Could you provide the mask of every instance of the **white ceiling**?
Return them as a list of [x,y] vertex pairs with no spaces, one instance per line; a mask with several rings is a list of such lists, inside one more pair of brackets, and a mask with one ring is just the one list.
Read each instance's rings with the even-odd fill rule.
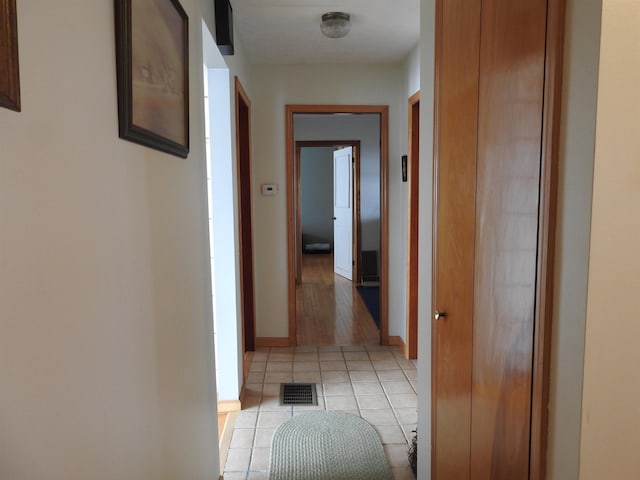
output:
[[[419,41],[419,0],[231,0],[235,26],[234,36],[239,39],[250,61],[257,64],[353,63],[388,63],[401,61]],[[331,11],[341,11],[351,15],[352,28],[350,33],[342,39],[331,39],[323,36],[319,26],[322,14]]]

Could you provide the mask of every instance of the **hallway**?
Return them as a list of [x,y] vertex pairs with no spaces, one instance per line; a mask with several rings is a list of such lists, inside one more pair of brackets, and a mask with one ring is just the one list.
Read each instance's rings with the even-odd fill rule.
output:
[[[388,347],[371,344],[366,346],[307,346],[259,349],[254,354],[248,377],[242,411],[237,415],[224,470],[224,480],[255,480],[268,478],[269,458],[271,439],[277,426],[299,413],[312,409],[345,411],[362,417],[374,426],[380,437],[395,479],[402,480],[414,478],[407,460],[408,443],[417,424],[417,372],[414,363],[405,359],[399,347]],[[318,407],[279,406],[280,383],[294,382],[317,383]]]
[[379,343],[379,331],[356,289],[355,284],[333,272],[333,256],[326,254],[304,254],[302,258],[302,283],[296,287],[297,345],[361,345]]

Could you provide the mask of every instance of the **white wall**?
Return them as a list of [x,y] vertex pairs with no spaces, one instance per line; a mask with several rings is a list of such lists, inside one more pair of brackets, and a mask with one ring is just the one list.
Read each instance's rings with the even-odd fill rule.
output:
[[[405,114],[402,120],[402,125],[403,133],[407,141],[405,148],[404,154],[409,154],[409,100],[415,93],[420,92],[420,44],[417,44],[411,51],[405,60],[404,66],[405,96],[404,102]],[[400,206],[398,211],[402,216],[399,224],[404,225],[404,229],[398,239],[404,241],[405,249],[403,253],[403,259],[404,265],[407,265],[407,252],[409,228],[409,182],[402,182],[401,186],[398,193],[398,198]],[[399,327],[402,321],[406,324],[397,329],[397,334],[406,343],[406,330],[407,306],[406,301],[398,305],[399,309],[394,314],[398,315],[397,323]],[[406,273],[399,279],[402,292],[407,292],[407,277]],[[419,165],[426,165],[426,168],[431,168],[431,162],[424,164],[422,160],[418,159]],[[418,288],[422,293],[422,285],[419,280],[419,284]],[[425,101],[431,101],[428,93]],[[419,236],[423,235],[418,231]],[[419,122],[423,122],[422,117]],[[418,324],[423,324],[419,320]],[[428,104],[427,109],[431,108]],[[419,196],[423,194],[418,193]],[[421,354],[419,350],[418,355]]]
[[209,272],[202,97],[201,5],[206,8],[210,1],[182,0],[190,18],[191,153],[185,160],[118,139],[113,8],[112,0],[85,2],[62,0],[55,2],[19,2],[18,11],[22,113],[0,109],[0,385],[0,478],[15,480],[209,479],[218,477],[217,436]]
[[300,154],[301,200],[301,224],[303,236],[308,235],[312,242],[323,241],[329,243],[333,246],[333,156],[334,147],[302,147]]
[[361,232],[361,250],[371,250],[380,251],[380,120],[379,115],[364,114],[354,115],[305,115],[295,114],[294,119],[294,136],[296,141],[311,140],[360,140],[360,186],[361,208],[360,216]]
[[639,367],[640,309],[638,299],[640,288],[640,175],[640,137],[638,133],[638,118],[640,114],[640,96],[636,93],[640,80],[640,44],[637,39],[640,26],[640,4],[634,0],[603,0],[599,70],[591,238],[589,269],[580,463],[580,478],[585,480],[607,478],[630,480],[640,478],[640,382]]
[[[389,195],[390,238],[390,318],[405,322],[400,316],[404,302],[403,287],[406,225],[402,225],[402,212],[406,210],[398,191],[401,187],[400,157],[406,149],[406,135],[402,130],[402,118],[406,113],[402,65],[351,65],[329,66],[316,65],[294,66],[254,66],[252,84],[260,86],[252,98],[254,129],[254,221],[256,243],[255,256],[257,331],[258,337],[288,337],[287,290],[287,239],[285,155],[285,104],[382,104],[390,106],[389,158],[390,164]],[[281,187],[278,196],[266,197],[256,193],[261,183],[278,183]]]
[[405,61],[405,80],[407,96],[408,98],[420,90],[421,84],[420,86],[421,72],[420,68],[421,66],[421,57],[420,46],[419,44],[411,50]]
[[423,480],[429,479],[431,470],[431,321],[432,261],[431,257],[432,247],[432,226],[433,144],[434,60],[435,0],[422,0],[421,5],[421,35],[419,48],[420,66],[420,154],[419,187],[420,191],[419,210],[419,251],[426,253],[419,255],[418,280],[421,292],[418,302],[418,358],[417,362],[418,374],[418,396],[419,400],[418,415],[419,446],[418,451],[418,479]]
[[218,398],[223,401],[239,399],[243,380],[243,348],[239,261],[239,233],[237,207],[238,203],[236,145],[235,82],[236,75],[249,96],[250,70],[239,38],[234,41],[234,55],[223,57],[216,46],[213,33],[204,25],[204,54],[209,86],[208,106],[210,127],[207,133],[208,138],[210,165],[208,182],[209,194],[209,217],[211,237],[211,261],[215,328]]
[[561,143],[559,166],[558,223],[556,237],[556,265],[550,385],[549,432],[547,477],[551,480],[574,480],[578,479],[582,383],[590,227],[598,64],[598,59],[601,0],[568,0],[566,21]]

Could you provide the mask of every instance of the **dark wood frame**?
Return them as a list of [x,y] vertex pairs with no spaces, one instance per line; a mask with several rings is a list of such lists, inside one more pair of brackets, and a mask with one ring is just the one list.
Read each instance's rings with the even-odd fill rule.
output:
[[285,130],[287,195],[288,285],[288,305],[289,339],[280,339],[277,345],[272,342],[270,346],[295,346],[297,341],[296,304],[296,249],[295,202],[294,185],[296,178],[294,170],[295,166],[294,114],[298,113],[317,114],[332,114],[339,113],[362,114],[380,114],[380,200],[381,222],[380,231],[380,344],[385,345],[390,345],[388,317],[389,239],[388,199],[389,139],[389,105],[293,105],[287,104],[285,108]]
[[566,0],[549,0],[547,10],[547,19],[545,72],[543,109],[541,175],[539,221],[540,228],[538,233],[539,251],[537,267],[538,272],[536,290],[534,326],[534,348],[531,425],[530,468],[529,479],[534,480],[546,479],[547,454],[549,386],[551,355],[551,338],[553,311],[555,260],[555,246],[557,214],[558,166],[561,134],[562,82],[563,71]]
[[16,0],[0,0],[0,9],[2,21],[3,22],[0,26],[0,71],[7,72],[6,76],[0,77],[0,106],[16,111],[21,111],[19,75],[18,40],[17,31],[17,21]]
[[418,355],[418,308],[419,294],[418,283],[419,237],[418,233],[419,227],[419,130],[420,118],[419,114],[420,102],[420,90],[408,98],[408,123],[409,127],[408,144],[409,163],[407,167],[408,183],[408,233],[407,250],[406,329],[406,340],[404,352],[407,359],[416,359]]
[[186,158],[189,151],[189,104],[188,17],[178,0],[168,0],[182,20],[183,28],[183,70],[184,92],[184,122],[183,143],[177,142],[133,123],[132,55],[132,32],[136,27],[132,23],[131,7],[134,0],[114,0],[115,15],[116,53],[119,126],[119,136],[124,139],[181,157]]
[[254,262],[253,246],[252,199],[252,170],[251,147],[251,102],[237,75],[234,80],[235,96],[236,136],[236,151],[238,202],[238,217],[240,260],[240,288],[242,316],[242,333],[244,354],[255,350],[256,346]]
[[402,182],[407,182],[408,180],[408,170],[407,172],[408,166],[408,155],[402,155],[401,160],[401,172]]

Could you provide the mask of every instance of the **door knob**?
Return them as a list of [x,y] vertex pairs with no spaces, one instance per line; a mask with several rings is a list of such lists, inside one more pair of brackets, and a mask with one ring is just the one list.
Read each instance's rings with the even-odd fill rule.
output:
[[443,318],[447,317],[447,313],[445,312],[441,312],[437,310],[436,310],[434,314],[434,319],[437,320],[441,318]]

